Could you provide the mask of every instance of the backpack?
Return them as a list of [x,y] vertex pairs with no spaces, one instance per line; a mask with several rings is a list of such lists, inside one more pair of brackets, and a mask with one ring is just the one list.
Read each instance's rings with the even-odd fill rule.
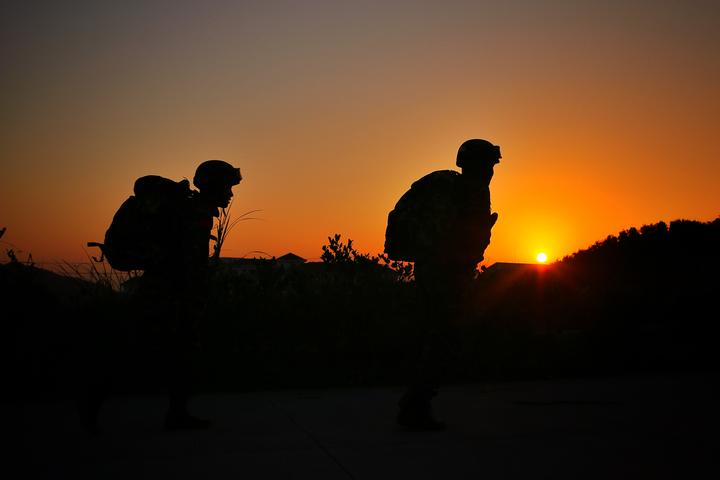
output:
[[104,257],[113,269],[122,271],[143,270],[162,261],[167,257],[168,246],[175,236],[184,211],[193,192],[190,188],[188,179],[178,182],[155,175],[139,177],[134,184],[134,194],[125,200],[114,215],[111,223],[105,234],[104,243],[88,242],[88,246],[96,246],[101,249],[102,255],[99,261]]
[[385,237],[384,251],[391,260],[414,262],[441,253],[446,259],[457,258],[470,258],[481,262],[485,248],[489,243],[489,232],[497,217],[497,213],[490,215],[490,205],[489,190],[485,192],[470,192],[461,181],[461,173],[451,170],[440,170],[426,175],[412,184],[410,189],[403,194],[389,214]]

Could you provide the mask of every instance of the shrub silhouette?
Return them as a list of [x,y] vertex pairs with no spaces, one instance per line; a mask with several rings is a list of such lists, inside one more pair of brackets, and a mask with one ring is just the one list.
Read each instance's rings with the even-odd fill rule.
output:
[[[450,366],[458,381],[620,373],[636,370],[717,369],[713,353],[717,336],[717,314],[720,219],[709,222],[678,220],[632,228],[610,236],[551,265],[523,267],[510,274],[500,274],[491,267],[478,275],[467,323],[457,326],[463,339]],[[211,298],[203,333],[203,388],[211,390],[241,390],[290,386],[371,385],[403,383],[404,356],[419,309],[409,264],[394,265],[385,258],[358,252],[352,243],[335,234],[322,249],[322,261],[288,268],[275,259],[257,260],[254,270],[236,272],[221,262],[214,267]],[[5,329],[14,346],[4,350],[4,364],[16,385],[34,384],[33,391],[61,390],[74,366],[90,362],[99,365],[131,339],[128,290],[118,290],[100,279],[74,302],[61,301],[68,296],[45,286],[36,275],[41,270],[24,264],[0,264],[0,288]],[[66,275],[57,281],[78,282]]]

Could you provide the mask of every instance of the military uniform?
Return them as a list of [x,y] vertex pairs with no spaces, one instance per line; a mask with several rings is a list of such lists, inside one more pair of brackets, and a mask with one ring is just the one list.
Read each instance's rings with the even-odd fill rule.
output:
[[184,407],[189,395],[192,376],[192,360],[199,348],[198,330],[203,319],[207,299],[209,242],[214,218],[218,213],[217,208],[208,205],[196,194],[179,209],[171,227],[170,243],[165,250],[165,255],[145,271],[139,282],[136,297],[138,310],[136,336],[155,367],[160,367],[159,375],[163,376],[170,395],[171,409]]
[[[232,187],[242,180],[240,170],[221,160],[208,160],[198,165],[193,182],[200,192],[191,192],[186,184],[187,194],[181,197],[159,192],[150,205],[162,206],[162,213],[153,217],[148,250],[141,252],[143,275],[138,279],[133,297],[135,309],[134,336],[135,352],[145,361],[142,368],[148,367],[163,379],[162,383],[168,388],[170,403],[164,426],[169,429],[186,428],[206,428],[210,422],[191,416],[186,409],[191,388],[192,360],[199,346],[198,329],[205,313],[209,284],[209,245],[214,218],[219,215],[219,208],[227,208],[232,197]],[[87,428],[96,432],[98,414],[108,390],[106,382],[100,379],[91,387],[81,413]],[[170,185],[174,183],[156,176],[147,176],[138,180],[135,187],[136,191],[158,185]]]
[[[467,292],[473,281],[477,264],[483,260],[485,250],[490,243],[491,229],[498,216],[491,212],[489,184],[492,173],[492,167],[499,157],[499,149],[486,141],[469,141],[460,148],[457,165],[463,168],[463,173],[447,170],[433,172],[414,182],[408,192],[403,195],[389,215],[386,233],[385,251],[392,260],[414,261],[414,273],[421,313],[418,318],[414,351],[410,353],[410,365],[408,373],[408,389],[400,402],[399,423],[405,426],[430,430],[443,428],[442,424],[434,420],[431,413],[431,399],[437,394],[440,383],[444,380],[454,347],[453,328],[465,314]],[[468,150],[463,150],[467,145],[471,155],[477,157],[477,142],[479,142],[482,155],[489,154],[482,160],[483,168],[465,168]]]

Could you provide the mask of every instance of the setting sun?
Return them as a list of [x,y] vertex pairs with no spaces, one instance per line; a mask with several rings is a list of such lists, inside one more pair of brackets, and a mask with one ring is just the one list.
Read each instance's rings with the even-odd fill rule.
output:
[[536,255],[536,260],[540,263],[545,263],[547,260],[547,255],[543,252],[541,252]]

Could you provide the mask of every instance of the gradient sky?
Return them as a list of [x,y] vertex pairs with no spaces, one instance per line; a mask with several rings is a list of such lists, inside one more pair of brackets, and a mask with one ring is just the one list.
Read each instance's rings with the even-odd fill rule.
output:
[[382,251],[388,211],[414,180],[433,170],[453,168],[457,147],[467,138],[485,138],[501,146],[503,155],[491,185],[493,209],[500,213],[485,264],[501,261],[531,262],[541,250],[553,261],[628,227],[681,218],[709,221],[720,215],[720,8],[718,1],[392,1],[96,1],[4,2],[0,9],[0,227],[7,227],[2,250],[11,246],[41,262],[85,260],[85,241],[100,241],[116,209],[131,192],[135,178],[147,174],[192,178],[196,165],[205,159],[222,158],[240,167],[245,180],[235,189],[234,215],[259,208],[261,220],[240,223],[226,240],[225,256],[253,256],[256,250],[278,256],[290,251],[317,260],[328,236],[337,233],[353,239],[358,250],[374,254]]

